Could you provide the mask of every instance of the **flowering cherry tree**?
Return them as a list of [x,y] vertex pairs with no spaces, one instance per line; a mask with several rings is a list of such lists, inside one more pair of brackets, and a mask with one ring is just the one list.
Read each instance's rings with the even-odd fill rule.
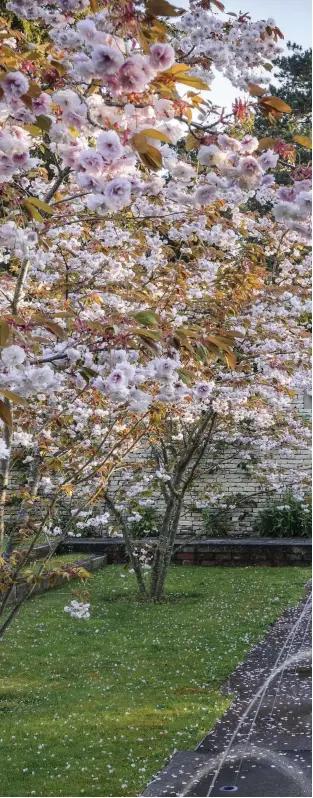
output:
[[[280,54],[281,33],[273,19],[253,23],[249,15],[226,14],[220,1],[195,0],[186,13],[163,0],[141,2],[81,0],[10,0],[0,24],[1,55],[0,94],[1,258],[1,442],[2,483],[0,513],[3,634],[20,605],[8,610],[11,592],[43,533],[52,541],[49,557],[75,520],[83,529],[87,519],[116,528],[124,538],[129,559],[143,598],[160,601],[182,510],[203,455],[210,449],[214,472],[223,467],[229,448],[249,461],[259,483],[278,490],[285,479],[275,466],[275,452],[295,450],[303,439],[304,425],[291,404],[296,389],[308,385],[308,290],[310,223],[310,168],[296,164],[297,147],[253,136],[254,106],[274,120],[292,109],[268,91],[272,58]],[[135,548],[131,526],[142,508],[150,505],[156,492],[162,495],[164,506],[157,546],[148,558]],[[207,98],[216,69],[247,95],[227,115]],[[56,513],[67,499],[71,499],[72,520],[59,523]],[[276,185],[275,174],[281,163],[290,175],[287,187]],[[301,473],[288,476],[301,495],[305,487]],[[29,595],[41,577],[45,565],[29,577]],[[257,443],[263,458],[259,465],[249,455]],[[218,499],[218,485],[208,500]],[[93,510],[101,501],[103,512]]]

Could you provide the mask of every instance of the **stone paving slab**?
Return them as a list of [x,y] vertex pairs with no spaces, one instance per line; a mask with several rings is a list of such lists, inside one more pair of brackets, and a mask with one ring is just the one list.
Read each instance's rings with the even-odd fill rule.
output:
[[[244,663],[240,663],[223,687],[223,692],[233,694],[235,698],[228,710],[201,742],[195,751],[183,751],[176,753],[163,770],[150,783],[143,794],[149,796],[207,796],[214,774],[238,724],[249,703],[271,673],[281,651],[280,663],[287,657],[293,656],[292,660],[271,682],[263,696],[259,709],[257,701],[242,724],[231,749],[232,758],[223,765],[212,791],[211,796],[232,795],[267,798],[285,796],[311,796],[311,661],[308,656],[311,649],[311,628],[308,614],[303,616],[305,602],[301,602],[296,608],[289,608],[271,628],[265,637],[250,653]],[[224,790],[228,786],[236,789]]]
[[[269,747],[280,747],[280,733],[284,735],[283,748],[289,742],[288,748],[292,748],[293,742],[297,737],[297,731],[306,737],[306,747],[311,748],[311,726],[309,708],[311,700],[311,678],[302,678],[297,672],[297,665],[306,663],[311,649],[311,629],[304,617],[298,630],[292,637],[290,643],[282,650],[288,636],[301,615],[305,602],[301,602],[297,607],[288,609],[272,627],[263,639],[250,653],[244,663],[240,663],[226,682],[227,691],[238,696],[213,729],[198,746],[198,751],[221,751],[225,749],[239,720],[253,696],[260,688],[273,669],[280,651],[282,651],[280,662],[288,655],[300,654],[299,663],[293,663],[274,678],[264,694],[260,707],[261,711],[256,727],[251,736],[251,742],[266,741]],[[239,743],[246,738],[250,730],[254,714],[260,702],[256,702],[255,706],[243,724],[236,739]],[[271,715],[271,722],[266,723],[266,730],[261,719]],[[261,707],[266,707],[266,715]]]
[[[245,798],[277,798],[291,796],[298,798],[302,796],[311,796],[311,751],[284,750],[276,752],[275,759],[263,761],[257,755],[251,756],[242,763],[238,773],[238,762],[223,766],[211,792],[211,796],[234,795]],[[148,785],[143,794],[150,797],[189,796],[196,798],[207,795],[210,789],[215,772],[212,768],[212,760],[210,756],[193,751],[181,751],[174,755],[162,772]],[[224,787],[237,788],[227,790]]]
[[[238,774],[238,765],[227,765],[222,768],[211,793],[212,798],[218,796],[238,796],[238,798],[270,798],[284,798],[291,796],[298,798],[311,795],[311,752],[307,751],[300,754],[294,751],[286,751],[277,753],[277,760],[272,762],[266,761],[258,761],[257,757],[248,759],[242,765]],[[192,787],[192,792],[187,793],[194,798],[208,794],[214,773],[212,773]],[[226,788],[236,787],[236,790]]]

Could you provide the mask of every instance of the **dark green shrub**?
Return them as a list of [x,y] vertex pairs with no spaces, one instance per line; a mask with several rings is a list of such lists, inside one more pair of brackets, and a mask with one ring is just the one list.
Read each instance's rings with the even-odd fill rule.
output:
[[218,508],[207,508],[202,509],[202,514],[205,530],[207,537],[226,537],[229,535],[231,527],[231,523],[228,509],[222,510]]
[[148,506],[144,508],[140,506],[134,510],[139,512],[141,516],[141,519],[132,523],[131,528],[132,539],[138,539],[146,537],[157,537],[159,534],[159,525],[160,519],[158,514],[154,507],[150,507]]
[[272,538],[280,538],[305,537],[310,538],[312,533],[312,505],[307,501],[303,502],[295,498],[291,493],[287,493],[267,506],[265,509],[260,512],[254,528],[255,534],[265,537]]

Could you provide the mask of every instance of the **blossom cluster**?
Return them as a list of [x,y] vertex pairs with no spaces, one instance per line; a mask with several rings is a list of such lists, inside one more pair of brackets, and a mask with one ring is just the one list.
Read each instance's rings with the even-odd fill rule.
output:
[[[9,68],[1,84],[0,174],[2,198],[7,215],[0,227],[0,246],[2,266],[0,381],[8,409],[1,418],[6,437],[1,443],[0,458],[8,465],[11,447],[22,451],[28,495],[43,499],[43,506],[56,495],[69,511],[70,520],[52,519],[43,529],[49,538],[90,528],[116,530],[116,517],[96,504],[107,485],[117,500],[117,508],[132,529],[157,490],[166,499],[172,487],[174,464],[206,413],[213,413],[216,424],[211,454],[217,464],[231,446],[259,480],[280,486],[276,453],[293,454],[306,433],[293,405],[294,392],[309,384],[308,279],[310,176],[291,169],[288,187],[277,184],[278,152],[260,147],[259,141],[240,124],[229,129],[212,107],[202,129],[192,81],[211,81],[209,62],[242,89],[255,80],[266,83],[265,63],[279,52],[272,21],[253,23],[245,17],[227,20],[210,11],[195,8],[164,29],[164,41],[154,40],[146,53],[137,32],[143,18],[131,15],[126,38],[121,20],[109,3],[95,14],[83,0],[34,3],[29,0],[9,0],[8,9],[24,20],[42,20],[47,38],[31,64],[31,47],[26,59],[19,37],[9,46],[19,68]],[[79,604],[66,609],[78,617],[88,617],[88,606]],[[176,89],[175,76],[181,74],[188,90],[182,97]],[[257,440],[263,461],[255,465],[253,451]],[[158,440],[164,436],[171,455],[167,459]],[[126,487],[113,481],[126,468]],[[140,450],[145,445],[144,466],[140,466]]]
[[76,600],[73,600],[70,605],[64,607],[64,611],[70,614],[70,617],[84,620],[88,620],[90,617],[89,607],[90,609],[90,603],[77,602]]

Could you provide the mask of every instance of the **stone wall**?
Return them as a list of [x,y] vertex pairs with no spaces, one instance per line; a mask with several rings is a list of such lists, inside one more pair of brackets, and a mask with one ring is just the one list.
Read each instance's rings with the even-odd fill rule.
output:
[[[260,491],[259,483],[250,478],[242,467],[241,461],[238,457],[232,459],[227,466],[219,479],[219,483],[227,495],[241,494],[245,505],[227,513],[228,534],[250,535],[260,510],[268,505],[269,501],[277,499],[277,494],[270,497]],[[283,456],[280,459],[281,467],[288,475],[288,470],[303,470],[310,474],[312,466],[312,455],[311,448],[304,444],[303,448],[294,453],[290,459]],[[185,509],[180,528],[182,534],[191,529],[197,532],[203,531],[204,525],[202,513],[189,509]],[[212,479],[208,473],[212,464],[208,455],[203,461],[193,485],[193,491],[200,498],[205,486],[209,486]],[[311,398],[304,394],[296,396],[295,404],[301,413],[309,420],[311,416]],[[245,501],[244,497],[250,498],[251,495],[251,503]]]
[[[311,541],[307,539],[284,539],[280,540],[266,539],[254,539],[250,538],[246,540],[235,538],[213,539],[201,540],[190,542],[185,538],[181,537],[176,539],[176,545],[172,560],[176,564],[186,566],[192,565],[211,566],[304,566],[309,567],[312,559]],[[128,560],[124,542],[117,538],[89,539],[78,539],[68,538],[61,543],[58,550],[60,554],[66,553],[85,552],[97,554],[105,554],[108,564],[126,563]],[[140,541],[140,545],[147,546],[152,550],[155,544],[156,539],[148,538]]]
[[[223,474],[218,476],[218,481],[224,492],[230,497],[234,494],[241,494],[245,506],[227,513],[225,531],[231,535],[251,535],[259,510],[268,504],[269,500],[265,495],[255,495],[260,488],[259,483],[253,481],[242,468],[242,464],[239,458],[233,458],[224,469]],[[209,472],[212,464],[208,454],[202,462],[194,481],[192,499],[187,496],[178,531],[183,534],[193,534],[208,532],[204,522],[202,510],[196,507],[197,500],[201,501],[204,491],[209,491],[210,485],[214,485],[214,479]],[[303,449],[293,454],[292,459],[281,458],[281,468],[286,471],[295,469],[311,471],[311,450],[305,443]],[[302,393],[295,400],[295,404],[299,411],[307,418],[311,418],[311,397]],[[129,461],[133,463],[147,460],[147,450],[143,449],[137,450],[130,456]],[[111,481],[111,488],[113,492],[123,481],[122,472],[118,470]],[[18,486],[21,479],[18,472],[12,472],[11,490]],[[164,505],[161,495],[155,495],[155,509],[161,513]],[[60,520],[61,526],[63,512],[67,513],[72,501],[65,498],[60,513]],[[13,526],[18,507],[8,508],[8,515]],[[95,514],[103,513],[104,505],[94,507]],[[248,502],[251,495],[252,502]],[[213,533],[217,534],[214,528]]]
[[[241,507],[227,513],[227,534],[234,535],[251,535],[258,513],[272,500],[278,497],[274,494],[269,498],[264,493],[260,494],[260,484],[249,477],[242,467],[242,462],[238,457],[234,457],[223,470],[223,474],[217,476],[218,482],[224,492],[230,497],[234,494],[241,494]],[[181,534],[199,533],[203,534],[206,530],[202,510],[196,507],[197,498],[201,501],[204,491],[214,484],[214,478],[209,474],[212,464],[208,453],[203,460],[193,484],[192,499],[186,498],[184,510],[182,514],[179,530]],[[281,456],[281,469],[287,472],[296,469],[310,473],[312,461],[310,448],[305,443],[303,447],[293,454],[291,460]],[[311,397],[302,393],[297,396],[294,402],[298,410],[309,420],[311,416]],[[144,450],[136,451],[129,460],[134,463],[139,460],[144,460],[145,456]],[[162,512],[164,504],[161,496],[155,496],[155,510]],[[117,488],[122,482],[122,475],[112,478],[111,488]],[[251,495],[251,502],[248,501]]]

